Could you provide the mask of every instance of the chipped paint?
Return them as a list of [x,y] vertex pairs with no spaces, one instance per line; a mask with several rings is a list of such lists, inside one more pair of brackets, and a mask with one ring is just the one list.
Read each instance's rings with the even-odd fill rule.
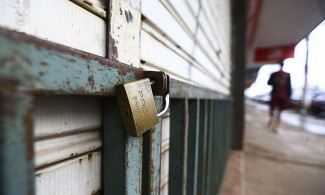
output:
[[[0,69],[1,67],[0,77],[16,79],[25,90],[40,92],[54,92],[57,94],[86,94],[110,96],[115,94],[115,85],[142,78],[143,70],[101,57],[84,52],[48,42],[19,33],[8,30],[0,29],[0,44],[8,47],[0,47]],[[227,96],[208,90],[171,79],[171,89],[170,93],[172,98],[182,98],[221,99],[227,98]]]
[[149,146],[150,144],[149,155],[149,182],[149,193],[154,195],[158,195],[160,191],[160,162],[161,154],[160,156],[161,150],[161,119],[159,119],[159,123],[153,128],[150,131],[150,141]]
[[33,103],[33,97],[26,93],[20,91],[18,85],[18,81],[7,79],[0,79],[0,117],[1,121],[0,126],[1,131],[0,138],[0,151],[2,158],[0,158],[1,180],[0,186],[1,184],[0,194],[34,194],[34,157],[32,123],[31,111]]
[[109,37],[109,44],[108,48],[109,54],[109,59],[113,60],[117,60],[118,58],[118,54],[117,49],[116,42],[111,36],[110,34]]

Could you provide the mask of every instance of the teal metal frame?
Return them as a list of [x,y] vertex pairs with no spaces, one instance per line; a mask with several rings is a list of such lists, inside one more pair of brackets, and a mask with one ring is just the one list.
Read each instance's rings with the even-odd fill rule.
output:
[[[115,85],[143,78],[143,70],[105,58],[32,37],[22,33],[0,28],[0,153],[0,194],[34,194],[34,159],[32,119],[33,99],[35,94],[85,95],[102,96],[103,100],[103,187],[101,191],[105,194],[159,194],[160,188],[160,164],[161,122],[142,137],[136,138],[126,136],[115,97]],[[209,194],[219,192],[223,174],[229,151],[230,135],[230,100],[229,96],[171,79],[170,86],[171,105],[170,110],[171,123],[170,132],[170,153],[169,194]]]

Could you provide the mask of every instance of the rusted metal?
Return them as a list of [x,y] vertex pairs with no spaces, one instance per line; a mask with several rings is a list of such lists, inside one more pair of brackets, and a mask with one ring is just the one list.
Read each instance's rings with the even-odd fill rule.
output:
[[8,79],[4,79],[0,78],[0,127],[1,131],[0,136],[0,152],[1,156],[0,161],[0,168],[1,172],[0,177],[0,194],[34,194],[34,156],[33,143],[32,120],[31,109],[32,111],[33,98],[32,96],[19,90],[19,86],[17,81]]
[[0,47],[0,76],[4,78],[16,79],[24,90],[32,91],[38,93],[73,94],[80,94],[110,96],[115,94],[115,85],[142,78],[143,71],[141,69],[132,67],[127,65],[94,55],[45,41],[19,33],[0,28],[0,44],[7,47]]
[[[115,85],[143,78],[143,70],[121,63],[91,54],[74,49],[35,38],[22,33],[0,28],[0,44],[7,47],[0,47],[0,77],[17,80],[22,89],[36,93],[73,94],[100,95],[101,96],[111,96],[115,95]],[[174,79],[170,79],[170,98],[179,98],[220,99],[226,98],[227,96],[214,91],[209,90],[194,86]]]
[[173,98],[183,98],[187,97],[189,99],[197,98],[198,99],[225,99],[229,98],[228,96],[211,90],[199,87],[186,83],[174,79],[170,79],[170,97]]
[[169,83],[169,75],[168,75],[161,71],[144,71],[144,75],[143,76],[150,79],[152,91],[154,95],[165,95],[169,94],[170,90]]
[[106,11],[103,9],[93,4],[91,1],[87,0],[69,0],[72,2],[78,5],[88,11],[105,20],[106,16]]

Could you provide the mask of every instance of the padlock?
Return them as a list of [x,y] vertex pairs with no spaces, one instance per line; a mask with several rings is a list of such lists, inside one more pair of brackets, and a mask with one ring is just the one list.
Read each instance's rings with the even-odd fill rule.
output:
[[141,136],[145,132],[155,126],[159,121],[158,117],[159,117],[167,111],[169,103],[169,95],[164,96],[163,104],[164,108],[157,113],[152,90],[149,78],[139,80],[115,86],[119,106],[124,124],[128,135],[136,137]]

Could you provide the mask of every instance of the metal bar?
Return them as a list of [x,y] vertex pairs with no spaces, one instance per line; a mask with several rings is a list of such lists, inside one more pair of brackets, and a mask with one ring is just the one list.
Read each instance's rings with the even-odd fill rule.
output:
[[[0,77],[14,79],[18,81],[22,89],[38,93],[73,94],[99,95],[104,96],[111,96],[115,95],[115,85],[143,78],[143,70],[121,63],[91,54],[67,47],[29,36],[25,34],[6,29],[0,28],[0,65]],[[223,99],[228,97],[217,92],[194,86],[174,79],[170,79],[170,94],[171,98],[190,98],[213,99]]]
[[[159,119],[159,123],[154,127],[143,135],[143,158],[142,181],[142,190],[143,188],[142,194],[148,194],[159,195],[160,191],[160,176],[161,148],[161,134],[162,128],[161,119]],[[161,105],[162,99],[158,97],[155,98],[156,107],[159,107]]]
[[127,136],[126,138],[125,165],[124,163],[125,169],[125,175],[126,173],[125,180],[126,190],[125,194],[129,195],[138,194],[138,195],[142,194],[142,149],[143,137],[133,137]]
[[104,100],[103,115],[103,191],[105,195],[112,194],[125,194],[125,174],[124,170],[125,156],[125,139],[126,135],[122,120],[118,106],[117,100],[113,98],[107,98]]
[[198,178],[198,171],[199,151],[199,147],[200,143],[199,140],[200,122],[200,101],[201,100],[197,99],[196,120],[196,124],[195,141],[195,151],[194,168],[194,176],[193,187],[193,195],[195,195],[197,194]]
[[34,159],[33,136],[33,124],[31,110],[32,112],[33,97],[30,95],[20,91],[19,88],[18,83],[15,81],[0,79],[0,157],[0,194],[10,194],[14,195],[17,194],[26,195],[35,193],[34,174]]
[[232,110],[232,118],[236,121],[233,125],[232,132],[233,130],[232,137],[233,135],[232,144],[232,148],[236,150],[243,150],[244,127],[244,101],[245,79],[245,74],[244,74],[246,66],[246,5],[246,1],[231,0],[231,37],[232,42],[231,47],[231,54],[232,58],[231,61],[234,66],[232,69],[231,78],[231,93],[234,100]]
[[160,156],[161,148],[161,129],[162,131],[161,124],[161,119],[159,119],[159,124],[158,124],[151,130],[150,131],[150,151],[149,170],[149,194],[154,195],[159,195],[160,191],[160,170],[161,154]]
[[207,150],[207,144],[208,124],[208,100],[201,100],[202,108],[201,106],[200,114],[201,118],[200,119],[200,125],[201,129],[200,132],[200,146],[199,169],[200,169],[198,177],[198,181],[202,181],[199,183],[198,184],[198,188],[197,190],[198,194],[205,194],[206,187],[205,189],[206,183],[206,170]]
[[142,186],[141,182],[142,176],[142,137],[130,137],[125,134],[125,128],[124,128],[116,98],[108,98],[104,100],[104,116],[103,125],[104,131],[103,135],[104,139],[103,148],[104,158],[103,162],[104,178],[104,194],[142,194]]
[[223,147],[222,130],[223,118],[224,114],[222,108],[222,101],[216,100],[215,107],[215,109],[214,107],[216,113],[215,116],[215,123],[216,121],[215,128],[215,138],[216,142],[215,155],[215,160],[214,164],[215,168],[214,174],[215,173],[214,185],[213,192],[216,195],[220,188],[221,171],[222,161],[223,161],[222,152],[224,148]]
[[170,135],[169,170],[168,194],[173,195],[179,195],[184,193],[183,185],[184,179],[184,145],[185,129],[187,125],[187,119],[185,111],[186,104],[184,99],[172,99],[170,107],[170,119],[171,117],[170,126]]
[[211,171],[212,167],[212,160],[213,136],[213,125],[214,107],[213,109],[214,102],[211,100],[209,100],[209,105],[208,124],[208,131],[207,150],[207,158],[206,165],[207,169],[206,176],[206,184],[205,186],[206,190],[206,194],[209,195],[211,194],[211,179],[212,175]]
[[197,100],[189,100],[188,107],[188,116],[189,114],[188,121],[188,145],[187,166],[187,179],[186,190],[187,194],[197,194],[193,191],[197,189],[196,188],[197,162],[197,149],[198,143],[197,138],[199,118],[198,112],[199,108],[199,101]]

